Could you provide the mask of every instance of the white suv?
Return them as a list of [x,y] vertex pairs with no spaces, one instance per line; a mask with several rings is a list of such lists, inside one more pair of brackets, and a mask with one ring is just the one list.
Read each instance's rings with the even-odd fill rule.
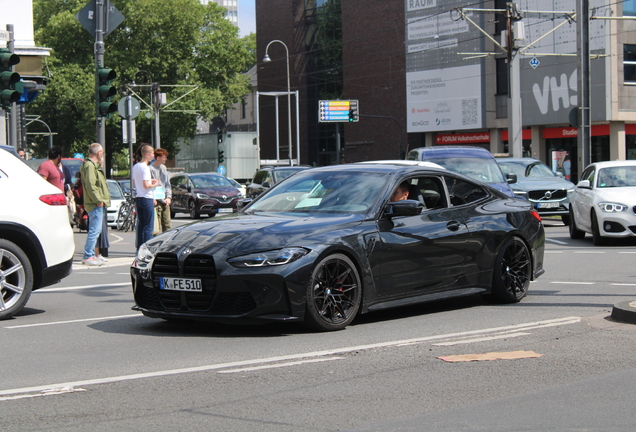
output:
[[0,319],[7,319],[19,312],[27,302],[32,291],[58,282],[71,273],[74,250],[73,232],[68,220],[68,213],[65,196],[60,190],[46,181],[19,158],[0,148]]

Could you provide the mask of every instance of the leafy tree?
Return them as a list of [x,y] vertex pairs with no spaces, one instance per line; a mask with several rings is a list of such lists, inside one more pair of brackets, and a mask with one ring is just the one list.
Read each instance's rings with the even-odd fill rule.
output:
[[[190,112],[160,112],[160,145],[172,154],[178,151],[177,140],[182,137],[193,137],[196,132],[197,115],[207,121],[223,113],[225,109],[244,98],[249,92],[249,81],[240,73],[255,62],[255,37],[239,38],[237,28],[224,18],[225,9],[213,3],[204,6],[197,0],[110,0],[125,17],[124,22],[105,38],[104,66],[114,69],[118,75],[115,81],[122,97],[131,83],[149,85],[145,87],[133,87],[138,95],[150,104],[149,84],[155,82],[160,84],[162,92],[167,93],[168,104],[178,99],[168,110],[190,110]],[[52,48],[51,56],[46,60],[45,69],[50,76],[50,81],[45,92],[34,103],[27,105],[28,114],[40,115],[56,134],[55,144],[61,146],[68,154],[85,151],[88,145],[95,140],[94,37],[85,30],[74,16],[85,6],[87,0],[34,0],[34,26],[37,45]],[[128,147],[121,142],[121,117],[114,113],[106,123],[106,152],[109,156]],[[137,142],[150,142],[154,122],[143,113],[136,118]],[[43,150],[47,146],[43,137],[37,144]],[[180,99],[194,85],[197,90]],[[142,102],[142,110],[149,108]]]

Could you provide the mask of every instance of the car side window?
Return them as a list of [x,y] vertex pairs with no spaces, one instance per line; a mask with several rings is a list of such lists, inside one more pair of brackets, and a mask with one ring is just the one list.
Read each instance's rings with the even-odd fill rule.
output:
[[176,187],[177,187],[180,182],[181,178],[180,176],[175,176],[177,177],[172,177],[170,180],[171,186]]
[[266,171],[260,171],[254,176],[253,183],[258,184],[262,184],[263,181],[267,173]]
[[264,181],[266,181],[270,183],[270,185],[273,185],[275,182],[272,175],[272,174],[271,170],[270,172],[267,172],[267,175]]
[[420,177],[409,179],[409,192],[408,199],[417,200],[424,203],[428,210],[433,209],[444,208],[448,206],[445,192],[442,181],[439,177],[431,176]]
[[478,201],[489,196],[489,194],[481,187],[475,184],[456,178],[447,176],[445,179],[449,194],[451,205],[456,206],[463,205]]
[[594,185],[595,174],[595,170],[594,167],[590,167],[584,171],[581,177],[581,180],[589,180],[590,184],[590,185]]

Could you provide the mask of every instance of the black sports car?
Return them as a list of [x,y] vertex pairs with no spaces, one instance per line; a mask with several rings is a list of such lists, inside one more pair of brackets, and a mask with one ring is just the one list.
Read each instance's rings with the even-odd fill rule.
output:
[[[519,302],[526,294],[530,281],[542,274],[545,236],[542,221],[530,203],[509,197],[483,184],[425,162],[363,163],[316,168],[298,173],[277,185],[254,201],[238,214],[181,226],[158,236],[141,246],[131,269],[135,308],[147,316],[161,318],[245,322],[301,320],[316,330],[338,330],[346,326],[359,314],[396,306],[460,296],[480,294],[501,302]],[[408,188],[408,200],[389,202],[397,187]]]

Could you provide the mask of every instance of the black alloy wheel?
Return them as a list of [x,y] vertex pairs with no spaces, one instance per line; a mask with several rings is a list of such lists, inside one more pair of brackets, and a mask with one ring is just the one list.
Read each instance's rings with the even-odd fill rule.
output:
[[200,213],[197,211],[195,201],[193,200],[191,200],[188,205],[189,213],[191,218],[196,219],[197,219],[200,217]]
[[33,273],[31,264],[26,254],[14,243],[0,238],[0,320],[7,319],[19,312],[23,308],[30,296],[33,285]]
[[355,265],[348,257],[342,254],[332,254],[322,259],[314,268],[308,287],[307,293],[305,323],[314,330],[323,331],[330,331],[343,329],[353,321],[359,309],[361,301],[361,281]]
[[603,246],[607,244],[607,241],[601,234],[599,223],[594,211],[592,211],[591,216],[591,224],[593,239],[593,244],[596,246]]
[[492,298],[504,303],[510,303],[519,302],[522,298],[526,296],[531,277],[531,261],[530,252],[526,244],[519,237],[511,237],[504,241],[500,248],[495,264],[493,282]]
[[585,231],[578,229],[574,216],[572,208],[570,206],[569,215],[570,222],[569,227],[569,234],[571,239],[583,239],[585,236]]

